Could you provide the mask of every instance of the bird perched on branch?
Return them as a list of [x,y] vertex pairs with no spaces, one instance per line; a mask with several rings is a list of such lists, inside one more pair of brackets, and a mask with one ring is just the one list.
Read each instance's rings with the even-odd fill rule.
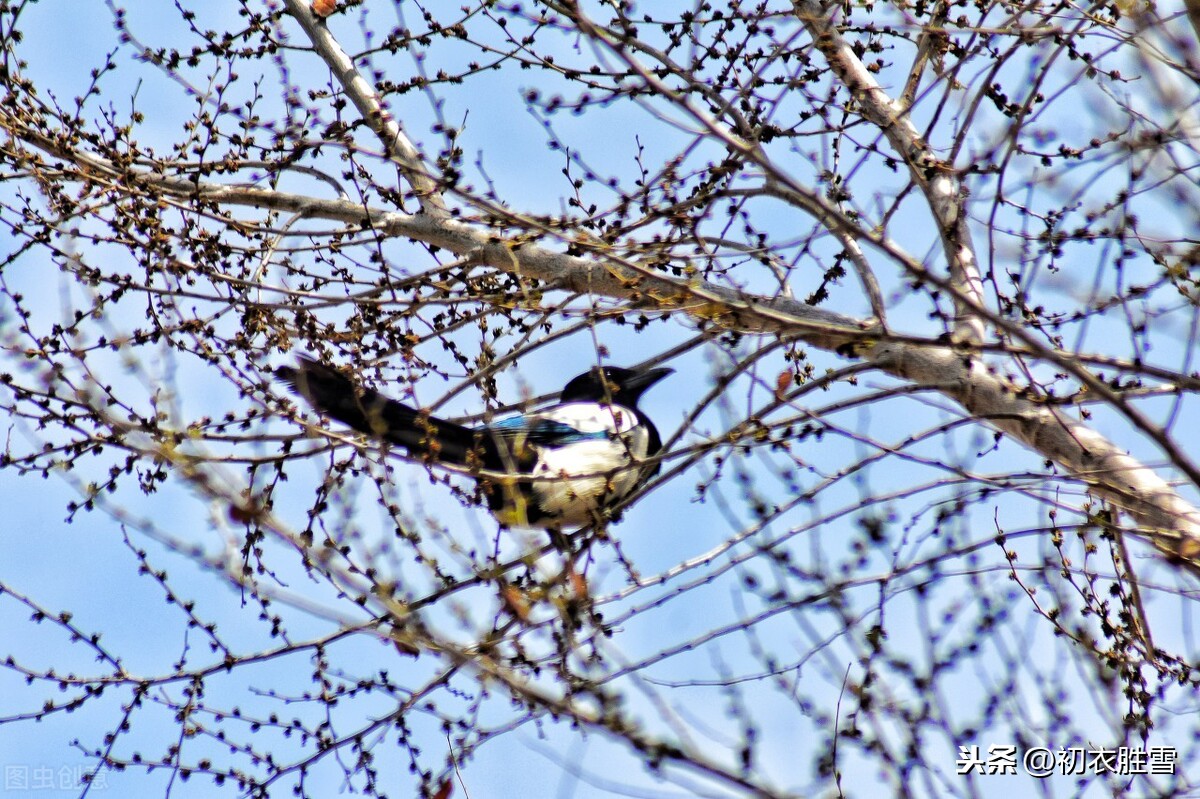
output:
[[665,367],[639,370],[608,366],[596,367],[568,381],[557,403],[542,410],[508,418],[484,426],[468,427],[436,417],[358,385],[343,373],[301,355],[298,367],[278,367],[276,374],[321,413],[404,450],[423,461],[464,467],[480,482],[491,510],[505,526],[535,526],[559,529],[590,524],[601,519],[603,511],[619,503],[659,470],[659,463],[643,463],[661,450],[662,442],[656,426],[637,406],[643,392],[674,371]]

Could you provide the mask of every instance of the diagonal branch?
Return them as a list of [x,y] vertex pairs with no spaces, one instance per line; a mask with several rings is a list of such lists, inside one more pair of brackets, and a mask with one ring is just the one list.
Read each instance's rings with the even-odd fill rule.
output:
[[330,32],[325,21],[312,14],[305,0],[283,0],[289,12],[297,20],[313,44],[315,51],[329,67],[362,117],[379,139],[389,157],[396,165],[413,190],[423,211],[434,216],[446,216],[447,210],[439,185],[431,176],[419,151],[403,132],[400,125],[379,100],[378,95],[354,65],[353,61]]
[[949,270],[951,283],[956,289],[956,311],[953,338],[956,343],[979,346],[985,338],[984,322],[973,309],[985,306],[982,283],[965,207],[966,195],[953,164],[939,159],[915,127],[902,104],[892,100],[854,51],[832,20],[832,15],[814,0],[793,0],[794,11],[812,35],[816,47],[825,57],[834,73],[851,94],[864,117],[880,129],[908,167],[911,177],[923,192],[937,224]]

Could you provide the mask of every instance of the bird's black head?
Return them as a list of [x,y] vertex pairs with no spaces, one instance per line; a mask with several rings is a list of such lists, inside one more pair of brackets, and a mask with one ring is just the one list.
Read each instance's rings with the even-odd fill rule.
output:
[[610,366],[594,368],[570,380],[561,393],[561,402],[582,401],[609,402],[636,410],[638,399],[648,388],[674,371],[668,368],[659,368],[636,370]]

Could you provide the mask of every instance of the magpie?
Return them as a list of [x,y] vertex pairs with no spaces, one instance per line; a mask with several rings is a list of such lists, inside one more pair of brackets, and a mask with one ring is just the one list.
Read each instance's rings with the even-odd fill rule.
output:
[[638,407],[638,400],[647,389],[674,371],[668,368],[630,369],[612,366],[596,367],[571,379],[559,394],[559,402],[547,408],[471,428],[429,414],[359,385],[341,372],[301,355],[298,367],[278,367],[275,374],[321,413],[364,433],[401,448],[423,461],[464,467],[476,477],[491,510],[503,526],[557,529],[586,526],[603,518],[603,511],[619,503],[659,471],[659,463],[643,463],[662,449],[660,434],[651,420]]

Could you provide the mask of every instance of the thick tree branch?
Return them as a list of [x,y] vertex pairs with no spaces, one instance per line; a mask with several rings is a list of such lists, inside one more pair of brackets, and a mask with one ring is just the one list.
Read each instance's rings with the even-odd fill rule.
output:
[[798,16],[809,30],[816,46],[825,57],[834,73],[854,97],[860,112],[881,130],[908,167],[913,179],[924,193],[937,224],[952,283],[957,288],[955,321],[953,336],[957,343],[978,346],[985,338],[984,322],[974,310],[985,305],[979,267],[965,209],[966,196],[954,165],[939,159],[914,126],[904,106],[892,100],[860,59],[832,21],[832,15],[814,0],[794,0],[793,5]]
[[439,184],[431,176],[419,151],[403,132],[400,125],[379,100],[378,95],[354,65],[353,61],[330,32],[325,21],[313,16],[306,0],[284,0],[289,13],[297,20],[313,44],[315,51],[326,63],[362,117],[378,137],[390,159],[394,162],[415,193],[422,210],[430,215],[445,216],[447,211]]
[[83,154],[25,129],[23,136],[41,149],[77,164],[81,171],[73,179],[111,182],[110,188],[150,192],[183,201],[266,208],[368,227],[390,236],[400,236],[443,248],[519,276],[536,279],[554,288],[627,300],[660,310],[678,310],[724,328],[749,333],[768,333],[794,338],[830,352],[850,347],[884,372],[935,388],[961,405],[968,413],[1017,439],[1032,450],[1066,468],[1128,514],[1137,523],[1135,531],[1165,553],[1200,571],[1200,511],[1186,501],[1152,470],[1116,447],[1111,441],[1056,408],[1027,397],[1019,387],[985,368],[976,357],[931,341],[887,339],[871,347],[869,343],[883,335],[874,320],[862,320],[813,307],[790,298],[757,296],[696,280],[680,280],[603,252],[596,258],[571,256],[532,242],[515,243],[501,239],[495,232],[460,220],[366,208],[347,200],[326,200],[261,189],[163,177],[154,173],[119,170],[98,156]]

